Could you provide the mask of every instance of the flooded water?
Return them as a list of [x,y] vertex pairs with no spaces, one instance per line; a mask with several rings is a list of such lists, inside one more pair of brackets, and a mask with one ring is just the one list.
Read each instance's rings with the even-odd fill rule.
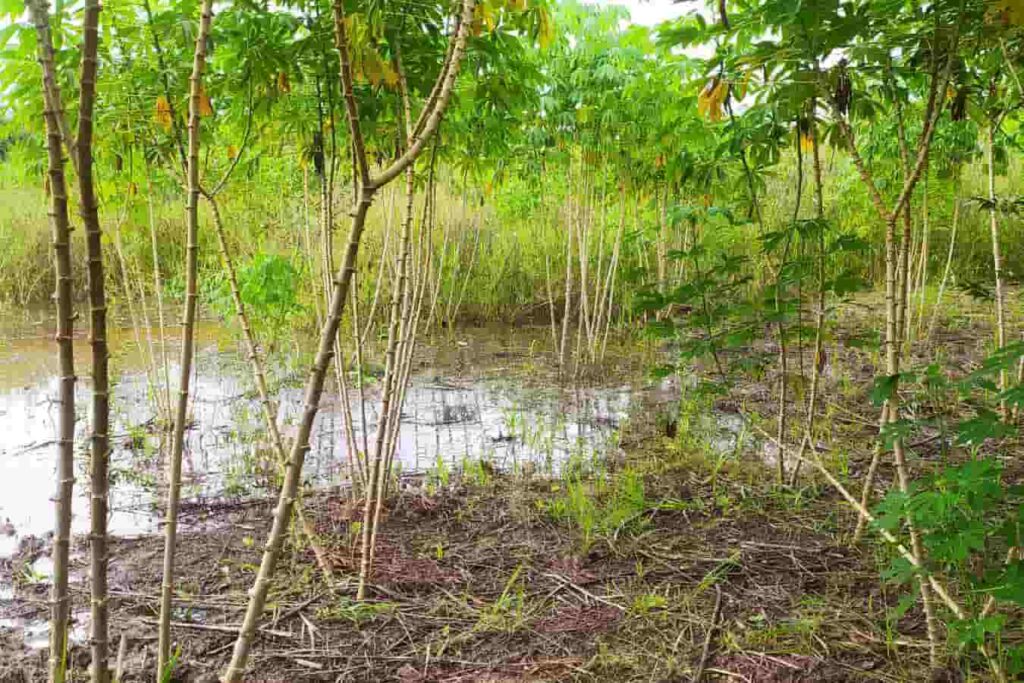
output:
[[[421,348],[402,414],[396,461],[404,474],[434,470],[452,471],[478,459],[491,462],[496,469],[513,470],[526,466],[536,472],[556,474],[568,461],[602,458],[617,447],[617,430],[636,407],[638,386],[613,381],[599,386],[564,387],[551,378],[549,361],[534,354],[546,330],[503,328],[475,329]],[[44,536],[52,529],[56,423],[58,411],[52,321],[43,315],[0,326],[0,558],[12,556],[25,539]],[[270,452],[246,362],[237,343],[218,323],[199,325],[189,425],[183,463],[183,507],[272,493]],[[132,535],[160,531],[167,434],[158,429],[150,376],[146,372],[149,343],[128,329],[115,329],[110,334],[113,397],[112,401],[111,534]],[[334,390],[326,392],[315,426],[304,471],[307,485],[344,485],[349,470],[342,409]],[[84,338],[76,343],[78,443],[73,532],[84,533],[88,526],[87,413],[89,403],[88,344]],[[283,434],[289,438],[302,411],[302,373],[284,371],[273,380]],[[371,449],[378,416],[377,380],[371,380],[366,391],[366,430]],[[165,330],[171,384],[177,376],[178,329]],[[362,411],[355,396],[351,405],[357,444],[362,444]],[[160,357],[159,335],[154,332],[155,356]]]

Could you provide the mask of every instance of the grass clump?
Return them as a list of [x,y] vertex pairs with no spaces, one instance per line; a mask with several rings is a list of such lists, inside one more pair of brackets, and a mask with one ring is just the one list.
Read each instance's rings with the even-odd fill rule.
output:
[[588,481],[574,476],[559,484],[553,485],[553,496],[543,504],[548,515],[554,521],[569,525],[580,533],[583,553],[589,551],[595,541],[602,536],[617,536],[622,530],[637,531],[645,525],[644,514],[652,507],[646,496],[643,478],[638,471],[628,468],[612,479],[607,475],[602,475]]

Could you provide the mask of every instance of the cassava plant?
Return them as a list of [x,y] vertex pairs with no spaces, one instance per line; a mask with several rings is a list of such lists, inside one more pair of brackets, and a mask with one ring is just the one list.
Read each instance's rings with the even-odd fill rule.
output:
[[243,677],[250,649],[269,589],[269,583],[281,549],[298,492],[303,462],[309,447],[310,430],[317,413],[328,369],[334,354],[338,328],[347,300],[366,217],[377,191],[403,173],[417,158],[435,131],[451,96],[465,48],[473,16],[474,0],[465,0],[460,10],[440,73],[413,128],[410,143],[401,156],[376,176],[371,175],[353,83],[350,48],[344,8],[339,1],[334,4],[335,39],[340,59],[340,77],[359,190],[351,214],[351,225],[341,267],[336,276],[313,367],[305,389],[304,410],[287,464],[273,523],[231,660],[224,673],[224,680],[233,683]]

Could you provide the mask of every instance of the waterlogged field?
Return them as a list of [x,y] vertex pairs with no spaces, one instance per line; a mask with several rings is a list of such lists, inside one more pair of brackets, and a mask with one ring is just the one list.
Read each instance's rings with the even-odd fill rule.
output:
[[[608,460],[622,460],[619,432],[634,415],[672,414],[678,404],[678,384],[672,380],[650,381],[610,365],[600,381],[557,382],[545,353],[539,350],[546,330],[491,326],[440,337],[421,345],[402,413],[396,457],[402,487],[443,489],[451,479],[468,471],[556,478],[568,467],[584,473],[602,467]],[[23,607],[14,603],[16,582],[44,585],[53,570],[44,543],[52,528],[56,381],[52,342],[52,320],[43,312],[4,319],[0,361],[0,631],[16,634],[29,649],[46,647],[46,620],[18,616]],[[183,529],[214,531],[226,522],[220,511],[264,500],[276,491],[278,478],[245,361],[236,340],[218,322],[204,322],[197,328],[197,353],[183,470]],[[153,329],[136,334],[131,328],[115,327],[110,334],[113,374],[113,435],[110,532],[127,539],[161,531],[168,435],[153,406],[163,367],[150,367],[149,358],[162,359],[161,338],[166,347],[170,377],[176,376],[177,328]],[[333,390],[324,397],[304,469],[305,483],[310,490],[344,491],[349,485],[350,463],[344,431],[344,413]],[[371,366],[365,379],[365,404],[353,389],[352,410],[357,447],[372,439],[379,415],[379,380]],[[283,433],[287,439],[302,407],[300,372],[286,372],[272,379]],[[80,449],[72,531],[81,540],[88,531],[87,453]],[[84,412],[91,383],[85,372],[77,382],[79,444],[86,444]],[[72,639],[85,637],[85,613],[79,614]],[[643,367],[645,354],[636,352],[623,366]],[[81,342],[76,360],[84,367],[89,347]],[[81,584],[81,572],[71,578]]]
[[[566,466],[586,466],[616,453],[618,429],[647,397],[644,378],[609,376],[598,384],[548,382],[546,359],[530,356],[545,331],[492,327],[474,329],[424,345],[406,396],[396,454],[400,477],[422,479],[428,472],[436,478],[478,462],[497,470],[555,476]],[[211,322],[198,326],[197,355],[184,464],[184,491],[187,507],[272,493],[277,479],[244,356],[222,326]],[[0,351],[0,512],[8,533],[0,537],[0,553],[10,556],[23,537],[43,535],[52,527],[52,507],[48,493],[52,487],[56,381],[49,319],[42,319],[5,327],[6,340]],[[151,377],[131,329],[113,329],[110,340],[115,370],[111,532],[121,535],[157,531],[166,439],[153,406]],[[343,413],[336,392],[328,392],[323,400],[304,469],[307,486],[346,488],[350,472]],[[365,404],[352,391],[352,415],[357,447],[373,437],[379,416],[379,385],[371,370],[365,379]],[[300,374],[275,378],[278,420],[287,439],[302,407]],[[87,492],[79,485],[74,530],[80,533],[87,529]],[[177,329],[163,329],[171,377],[176,376]],[[90,386],[86,374],[77,383],[77,404],[83,419]],[[669,412],[674,384],[669,379],[653,393]],[[79,438],[85,444],[85,419],[78,420]],[[79,344],[83,359],[89,347]]]

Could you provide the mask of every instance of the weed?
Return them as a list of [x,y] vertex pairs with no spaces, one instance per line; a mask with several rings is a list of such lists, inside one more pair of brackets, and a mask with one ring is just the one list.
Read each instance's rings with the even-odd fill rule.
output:
[[625,469],[610,486],[606,477],[601,477],[588,481],[572,476],[562,485],[555,485],[555,495],[543,505],[552,519],[569,525],[578,530],[581,536],[582,551],[587,552],[598,537],[603,535],[614,536],[623,530],[636,531],[645,525],[644,513],[652,508],[646,497],[642,476],[633,469]]

